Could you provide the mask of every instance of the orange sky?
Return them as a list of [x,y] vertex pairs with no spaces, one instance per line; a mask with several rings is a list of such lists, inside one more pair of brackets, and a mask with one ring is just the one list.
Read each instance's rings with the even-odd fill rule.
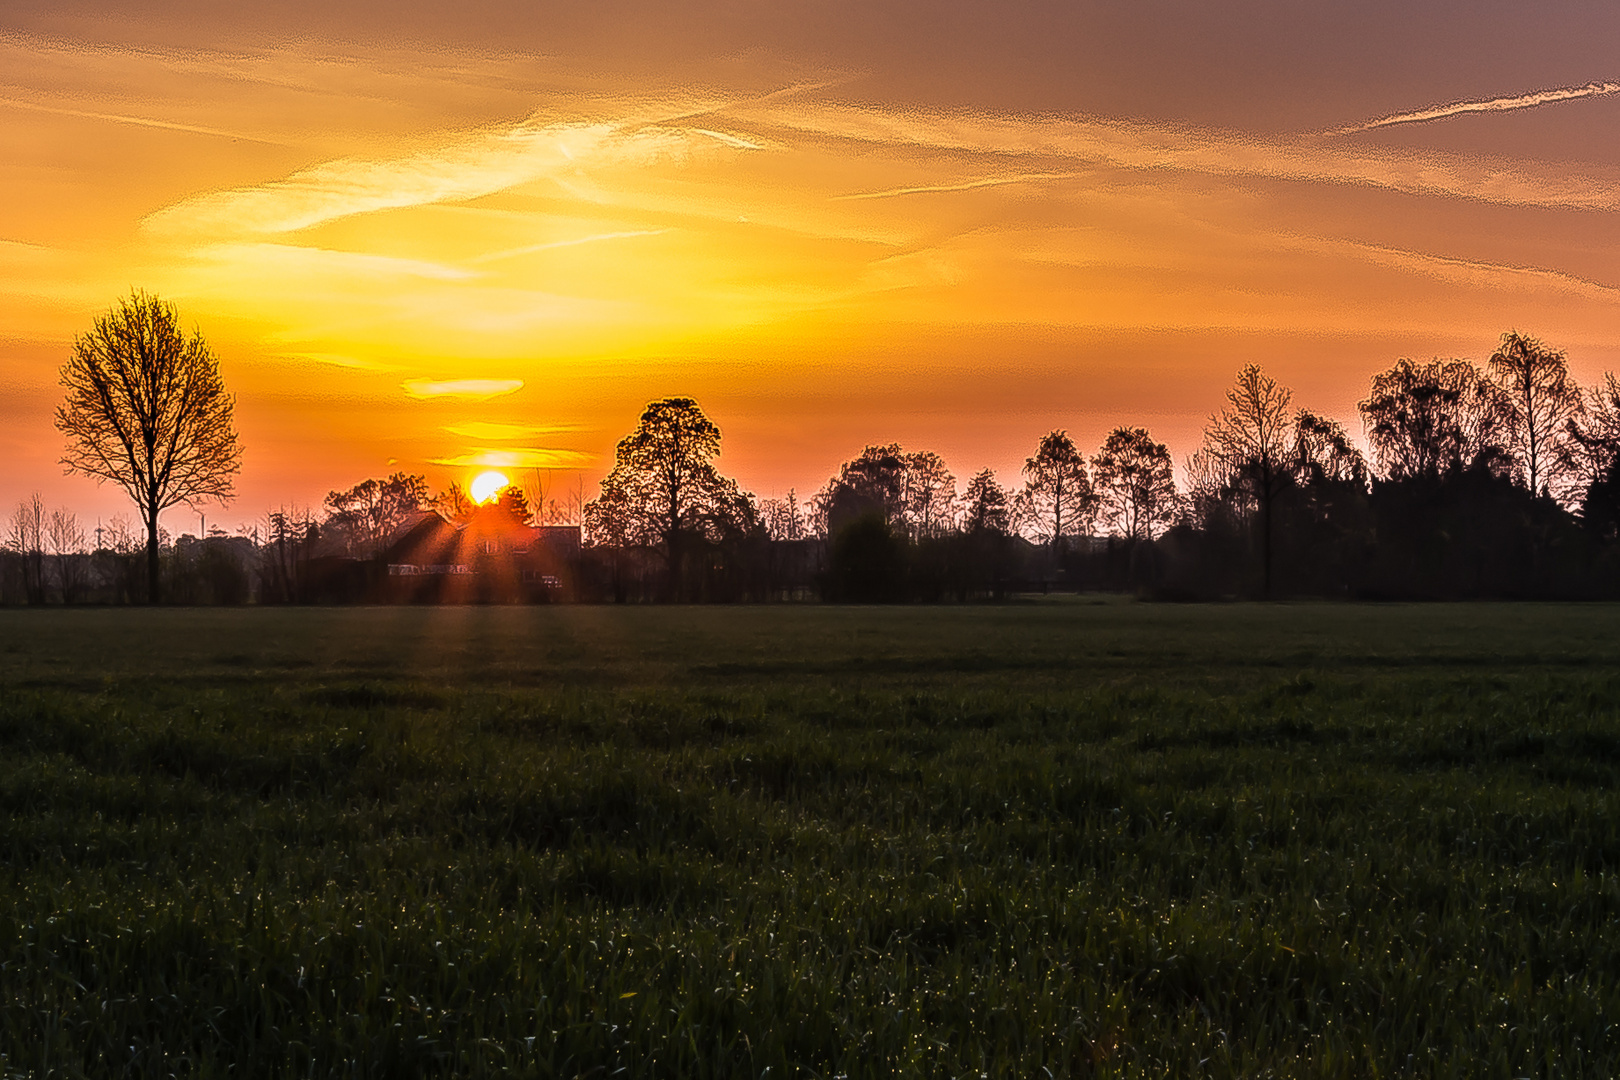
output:
[[[523,30],[509,5],[473,5],[495,21],[440,28],[427,6],[407,5],[393,34],[334,22],[315,5],[280,5],[277,26],[209,21],[203,10],[157,4],[140,19],[86,4],[22,10],[0,27],[0,438],[0,508],[37,488],[89,519],[121,508],[117,493],[60,474],[55,374],[75,336],[132,285],[160,293],[200,326],[221,357],[247,453],[236,504],[207,514],[227,527],[393,469],[425,472],[435,488],[488,464],[582,479],[588,495],[646,400],[694,395],[725,432],[723,468],[758,494],[809,493],[868,441],[939,450],[962,479],[988,464],[1008,483],[1042,432],[1061,425],[1091,447],[1116,423],[1144,424],[1184,458],[1238,365],[1253,359],[1296,390],[1296,400],[1350,421],[1370,374],[1402,355],[1485,357],[1501,331],[1519,328],[1566,349],[1584,381],[1619,365],[1620,91],[1586,41],[1619,28],[1597,7],[1551,32],[1488,10],[1485,25],[1417,27],[1391,56],[1331,27],[1293,23],[1267,83],[1243,54],[1217,61],[1218,42],[1104,19],[1056,22],[1051,5],[1009,6],[1011,28],[976,24],[948,4],[935,41],[919,30],[934,7],[891,5],[897,21],[838,29],[790,4],[739,29],[733,4],[667,29],[668,55],[654,49],[659,23],[630,40],[595,25]],[[1512,68],[1467,61],[1513,38],[1527,58]],[[1081,72],[1061,65],[1064,43],[1104,41]],[[1437,66],[1421,35],[1450,33],[1459,55]],[[183,508],[168,519],[176,532],[195,526]]]

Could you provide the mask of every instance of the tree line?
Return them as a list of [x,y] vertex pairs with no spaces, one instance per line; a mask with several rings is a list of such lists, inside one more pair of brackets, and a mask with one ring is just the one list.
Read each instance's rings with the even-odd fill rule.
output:
[[[1608,597],[1620,592],[1620,390],[1613,373],[1584,389],[1569,375],[1566,355],[1530,336],[1510,331],[1483,365],[1462,359],[1402,360],[1374,376],[1359,409],[1368,457],[1338,421],[1293,404],[1293,393],[1254,364],[1242,367],[1178,480],[1170,452],[1143,427],[1117,426],[1089,454],[1062,428],[1041,435],[1010,487],[986,467],[961,484],[939,454],[874,443],[840,466],[813,496],[759,499],[719,472],[720,429],[690,397],[653,401],[616,449],[614,464],[592,500],[509,488],[499,506],[515,522],[581,524],[585,546],[570,569],[572,595],[580,599],[719,600],[817,597],[865,601],[967,599],[1033,588],[1123,589],[1166,598],[1275,597]],[[217,359],[196,330],[187,335],[173,306],[137,290],[77,339],[61,378],[67,393],[56,417],[68,470],[121,486],[134,503],[139,528],[120,518],[98,530],[93,549],[74,515],[33,496],[14,509],[0,562],[0,600],[158,602],[169,584],[177,601],[320,600],[312,567],[321,560],[377,561],[401,526],[430,508],[455,521],[475,509],[457,484],[432,494],[423,476],[401,472],[330,493],[320,510],[277,509],[240,536],[166,537],[157,518],[168,507],[228,501],[242,457]]]
[[[1029,587],[1127,589],[1168,598],[1273,597],[1609,597],[1620,589],[1620,385],[1612,373],[1585,389],[1569,375],[1566,354],[1528,335],[1510,331],[1483,366],[1464,359],[1401,360],[1374,376],[1359,409],[1371,461],[1338,421],[1293,404],[1293,393],[1254,364],[1241,368],[1177,484],[1171,453],[1143,427],[1116,426],[1088,456],[1062,428],[1041,436],[1011,488],[985,468],[961,485],[937,453],[870,444],[809,497],[756,500],[717,472],[719,430],[690,398],[653,403],[617,451],[615,467],[583,514],[588,542],[598,548],[657,555],[639,562],[640,595],[675,599],[770,594],[807,586],[826,598],[868,600],[963,598]],[[810,546],[786,579],[760,542]],[[714,567],[735,566],[730,588],[714,587]]]

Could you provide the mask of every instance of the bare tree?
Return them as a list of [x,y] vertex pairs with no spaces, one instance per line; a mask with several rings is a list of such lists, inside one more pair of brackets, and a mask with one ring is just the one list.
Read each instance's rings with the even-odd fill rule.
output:
[[904,456],[902,504],[905,522],[912,536],[917,539],[941,535],[954,526],[958,500],[955,478],[939,455],[931,451],[917,451]]
[[431,501],[432,507],[451,520],[459,520],[470,515],[474,506],[463,485],[456,481],[451,481],[445,489],[434,496]]
[[266,514],[263,524],[264,542],[260,548],[261,596],[272,602],[293,603],[301,599],[301,588],[311,551],[319,536],[319,527],[315,513],[310,509],[293,506],[283,506]]
[[1592,484],[1606,479],[1620,454],[1620,382],[1612,372],[1606,372],[1602,384],[1587,390],[1583,410],[1565,422],[1566,439],[1560,450],[1561,464],[1570,492],[1582,498]]
[[84,586],[86,577],[83,558],[86,536],[74,513],[64,508],[57,508],[50,513],[46,530],[46,540],[62,602],[67,605],[77,602]]
[[56,413],[56,427],[70,440],[62,462],[69,470],[119,485],[133,499],[147,527],[148,602],[160,601],[158,515],[175,504],[230,500],[242,456],[233,425],[234,399],[225,392],[217,358],[197,330],[186,338],[175,306],[137,290],[96,320],[90,332],[76,339],[71,357],[59,373],[68,395]]
[[1568,424],[1583,411],[1580,390],[1568,374],[1565,353],[1549,348],[1536,339],[1514,332],[1506,333],[1489,361],[1491,372],[1505,404],[1511,450],[1516,454],[1526,483],[1532,494],[1566,496]]
[[803,508],[797,499],[795,489],[790,489],[784,498],[764,500],[760,506],[760,515],[772,539],[794,541],[806,538],[808,526]]
[[1133,541],[1154,539],[1174,522],[1178,508],[1171,455],[1165,445],[1154,442],[1144,428],[1119,427],[1110,433],[1092,463],[1092,479],[1098,498],[1101,515],[1118,535]]
[[1284,485],[1288,482],[1287,455],[1290,430],[1288,409],[1293,393],[1264,374],[1258,365],[1248,364],[1239,371],[1234,386],[1226,392],[1228,406],[1210,418],[1203,449],[1207,461],[1224,473],[1228,487],[1241,488],[1258,512],[1264,596],[1271,594],[1273,561],[1274,505]]
[[25,597],[30,604],[40,604],[46,601],[46,587],[45,550],[48,516],[41,494],[35,491],[26,499],[19,501],[12,515],[5,545],[18,555],[21,564]]
[[1022,471],[1027,480],[1017,499],[1016,513],[1024,527],[1029,528],[1040,542],[1051,544],[1055,554],[1062,554],[1066,536],[1078,529],[1088,529],[1095,512],[1096,500],[1083,456],[1064,430],[1054,430],[1040,439],[1035,455],[1027,459]]
[[1231,530],[1250,515],[1253,508],[1242,501],[1242,488],[1234,488],[1227,468],[1205,448],[1192,453],[1184,463],[1187,485],[1182,504],[1183,517],[1187,524],[1204,531]]

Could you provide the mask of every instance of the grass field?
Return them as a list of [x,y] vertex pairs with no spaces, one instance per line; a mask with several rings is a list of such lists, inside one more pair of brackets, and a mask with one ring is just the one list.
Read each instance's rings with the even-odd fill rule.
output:
[[0,1075],[717,1077],[1062,1076],[1615,1076],[1620,1065],[1620,609],[1602,606],[1164,606],[1065,600],[953,609],[840,607],[0,611]]

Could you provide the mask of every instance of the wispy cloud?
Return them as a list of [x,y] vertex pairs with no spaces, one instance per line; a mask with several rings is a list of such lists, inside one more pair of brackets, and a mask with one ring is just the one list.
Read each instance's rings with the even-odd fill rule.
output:
[[706,128],[695,127],[687,129],[697,134],[711,138],[733,148],[739,149],[756,150],[764,150],[764,144],[746,139],[727,133]]
[[959,192],[1006,185],[1075,178],[1076,172],[1052,172],[1048,173],[1026,173],[1004,176],[988,177],[955,183],[911,186],[833,196],[835,200],[859,200],[888,198],[918,194]]
[[305,276],[327,274],[352,280],[357,277],[382,278],[412,278],[442,281],[465,281],[478,276],[475,272],[427,260],[286,244],[256,243],[211,245],[197,250],[198,257],[217,263],[245,265]]
[[856,141],[915,151],[983,154],[1053,164],[1064,160],[1122,169],[1370,186],[1415,194],[1446,196],[1508,205],[1620,209],[1620,171],[1590,169],[1579,175],[1512,161],[1483,162],[1476,157],[1398,149],[1341,147],[1310,139],[1261,138],[1243,133],[1114,120],[986,114],[917,109],[885,109],[829,103],[807,103],[769,115],[758,109],[740,108],[739,115],[823,138]]
[[468,263],[479,264],[518,257],[543,251],[611,240],[661,235],[668,231],[663,229],[653,230],[630,230],[596,234],[564,240],[524,246],[485,254],[468,259]]
[[438,381],[423,379],[408,379],[400,384],[407,395],[418,400],[428,400],[448,397],[477,400],[485,400],[514,393],[523,388],[525,384],[522,379],[463,379]]
[[398,158],[372,161],[341,159],[304,169],[278,181],[190,198],[148,216],[143,224],[150,231],[186,234],[276,234],[293,232],[353,215],[477,198],[575,170],[583,160],[611,163],[629,158],[645,160],[680,149],[690,140],[678,131],[647,128],[625,132],[620,124],[527,122],[491,128],[436,149]]
[[465,453],[448,457],[430,459],[433,464],[452,467],[576,469],[589,466],[595,459],[595,455],[573,450],[528,447],[524,448],[483,448],[471,450]]
[[1620,303],[1620,288],[1569,273],[1540,267],[1512,265],[1351,241],[1326,241],[1319,244],[1306,241],[1293,246],[1310,247],[1336,254],[1352,254],[1374,263],[1412,271],[1459,284],[1505,291],[1550,290],[1612,305]]
[[1464,114],[1512,111],[1565,101],[1604,96],[1620,92],[1620,82],[1593,82],[1583,86],[1540,90],[1512,96],[1454,102],[1391,115],[1327,132],[1333,135],[1348,135],[1390,126],[1427,122]]
[[0,106],[21,110],[153,128],[270,145],[289,145],[284,142],[246,134],[241,132],[130,115],[100,112],[52,106],[10,98],[0,97]]
[[290,359],[303,360],[327,366],[364,371],[388,371],[389,365],[376,361],[358,358],[347,353],[315,352],[283,353]]
[[558,425],[533,425],[511,424],[483,421],[473,421],[447,426],[443,430],[458,436],[487,441],[496,441],[528,439],[544,435],[571,433],[583,430],[579,425],[566,424]]

